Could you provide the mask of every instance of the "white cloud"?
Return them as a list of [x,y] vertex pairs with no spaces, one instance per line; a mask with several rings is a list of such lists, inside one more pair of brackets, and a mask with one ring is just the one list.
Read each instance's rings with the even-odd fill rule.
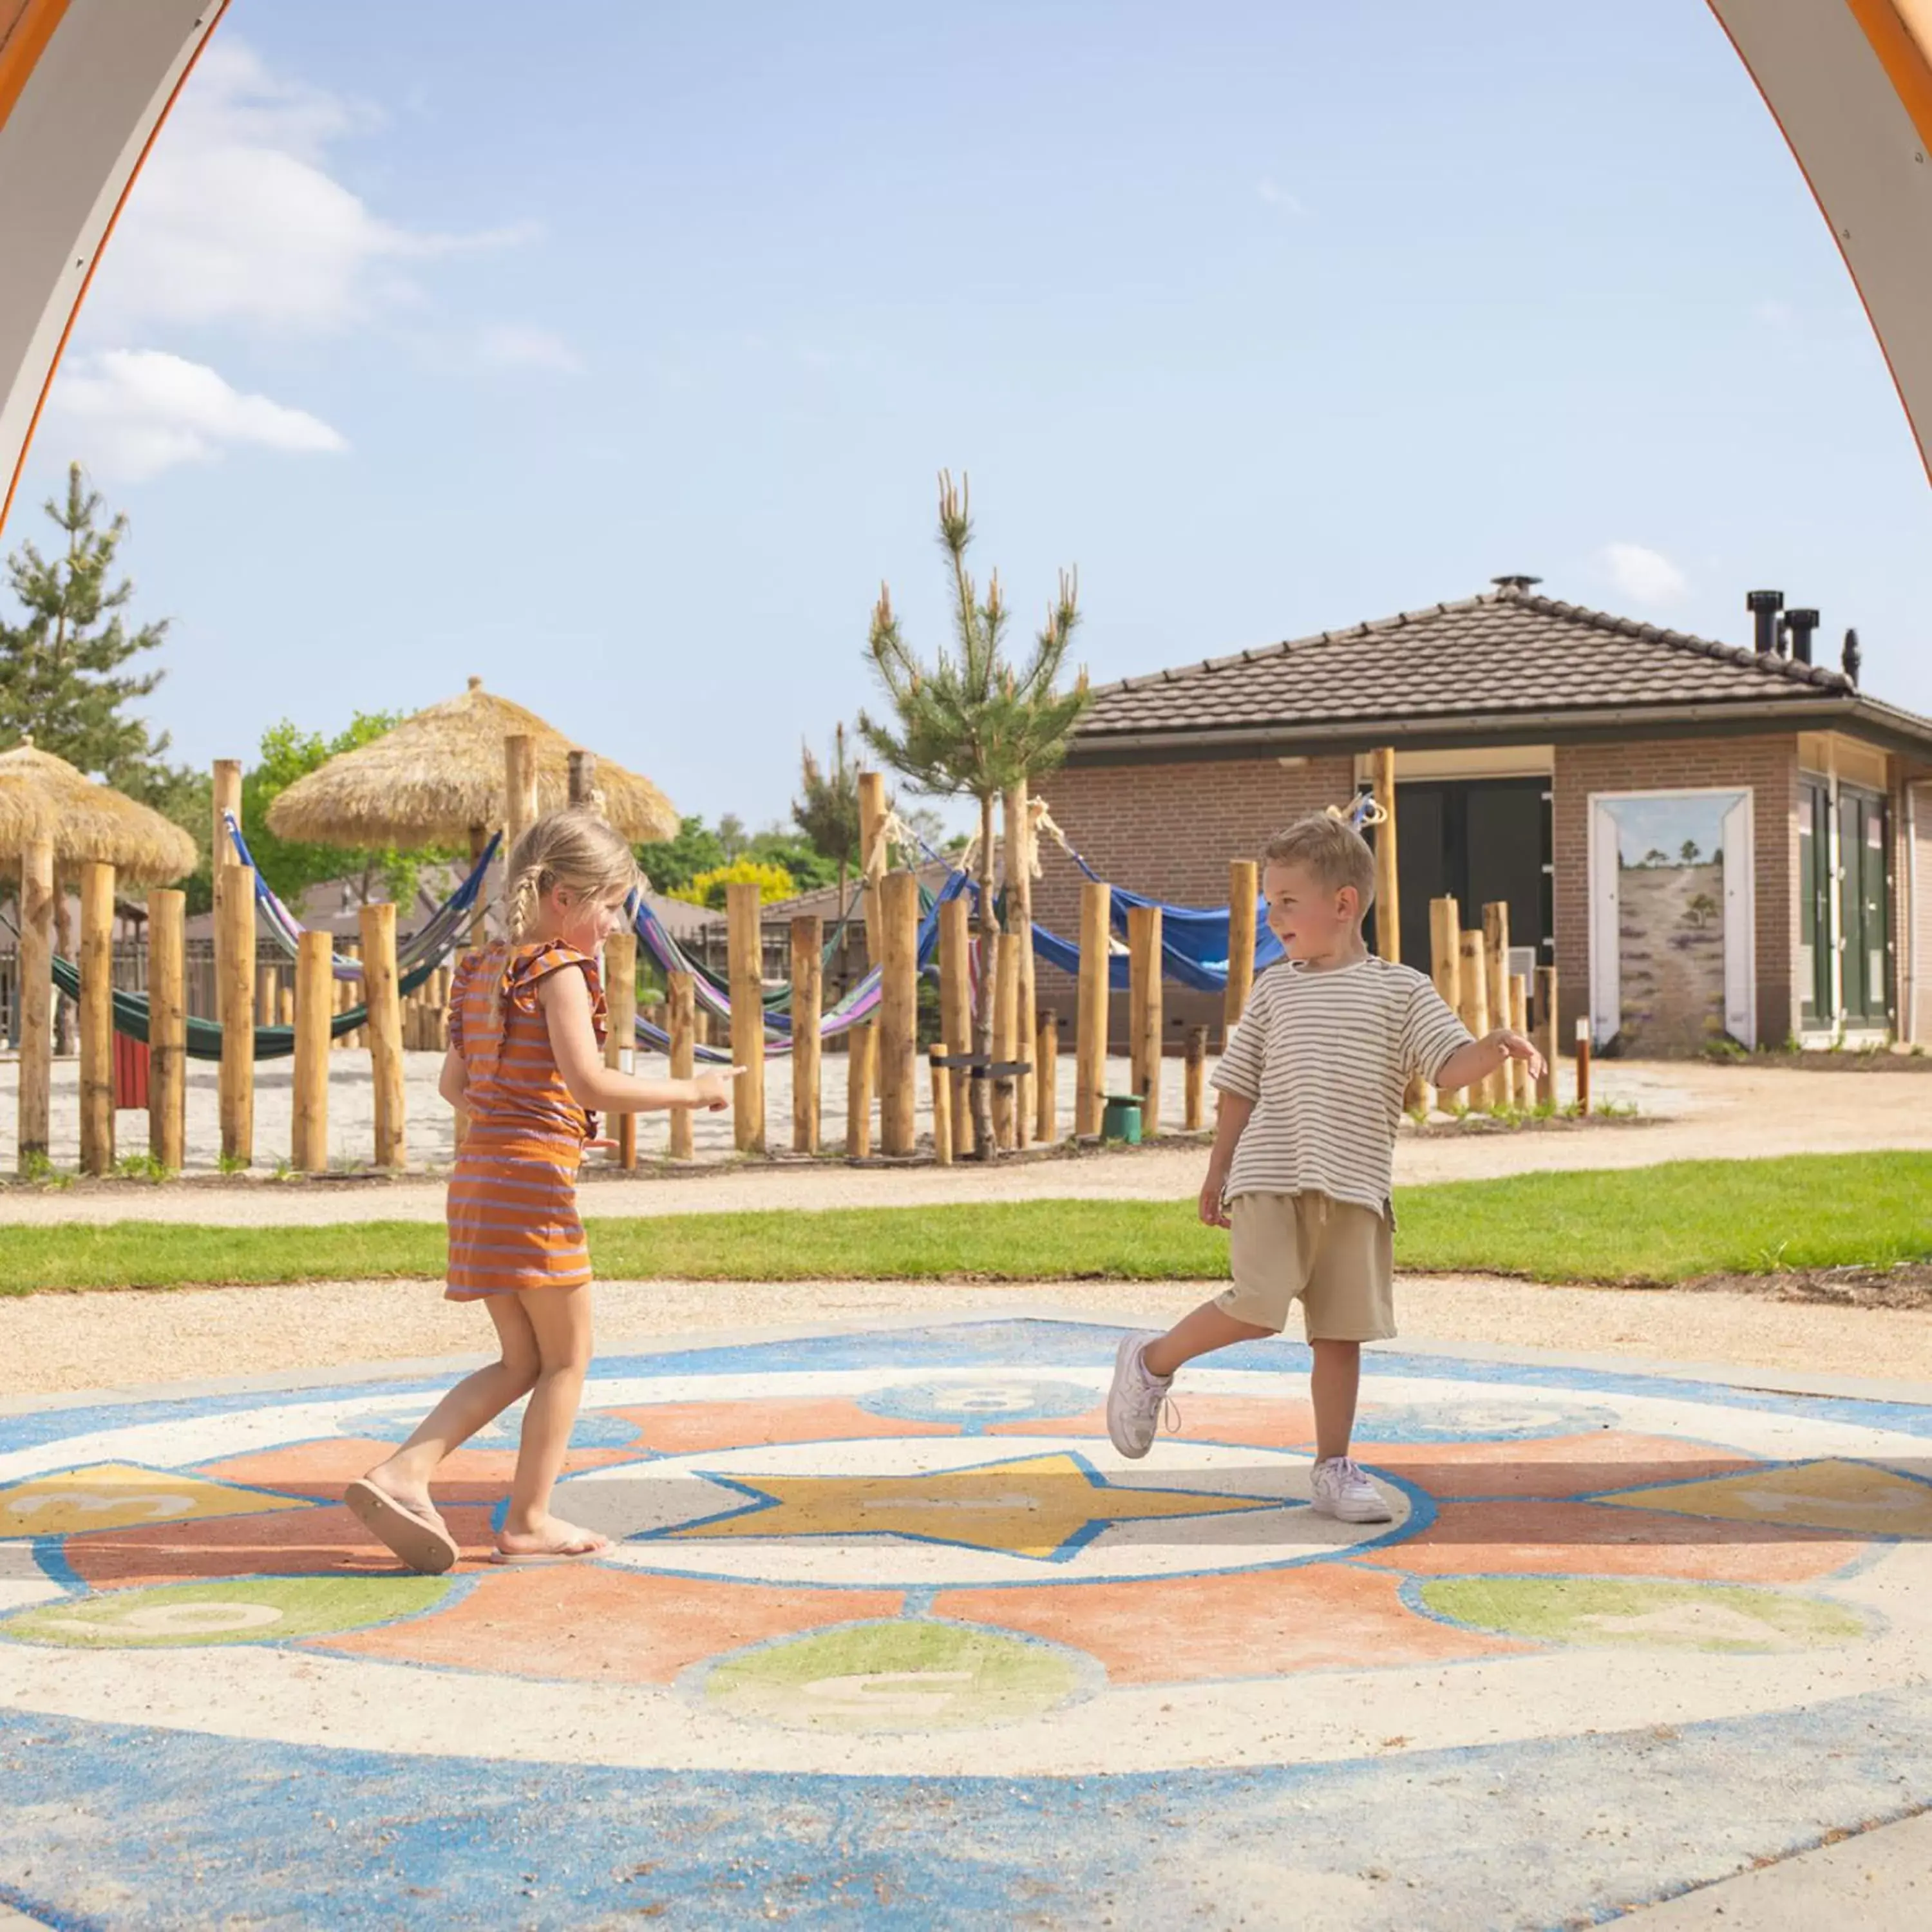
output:
[[1256,184],[1256,194],[1262,202],[1291,214],[1299,215],[1306,213],[1306,207],[1299,198],[1268,177],[1263,177]]
[[181,464],[214,462],[230,448],[254,448],[294,454],[335,453],[348,446],[332,427],[306,412],[237,391],[212,368],[164,352],[114,350],[70,362],[56,382],[50,405],[87,464],[107,478],[140,481]]
[[1658,550],[1633,543],[1613,542],[1606,545],[1600,554],[1600,562],[1618,592],[1640,604],[1663,606],[1678,601],[1689,591],[1688,579],[1676,563]]
[[280,330],[338,331],[386,308],[420,299],[411,267],[437,254],[524,238],[525,230],[458,237],[411,230],[379,215],[326,165],[333,146],[377,124],[372,112],[330,94],[274,76],[245,43],[220,38],[211,43],[138,179],[88,302],[88,322],[124,330],[146,323],[240,322]]
[[579,355],[560,335],[544,329],[512,325],[500,325],[484,328],[477,345],[478,359],[484,368],[496,369],[538,369],[569,374],[582,374],[584,365]]

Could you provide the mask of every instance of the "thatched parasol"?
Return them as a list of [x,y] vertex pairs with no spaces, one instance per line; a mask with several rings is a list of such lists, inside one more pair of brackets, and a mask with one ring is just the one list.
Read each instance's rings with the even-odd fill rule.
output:
[[[502,826],[506,818],[504,740],[512,734],[528,734],[535,742],[539,810],[545,812],[568,803],[570,741],[527,709],[484,690],[481,679],[472,676],[465,693],[417,712],[370,744],[339,754],[284,790],[268,808],[268,826],[278,837],[295,842],[362,848],[459,844],[473,830]],[[632,842],[657,842],[675,836],[680,821],[671,802],[653,783],[599,757],[596,765],[596,803],[612,826]]]
[[162,884],[194,872],[200,856],[190,835],[158,812],[90,779],[68,762],[34,746],[30,736],[0,755],[0,864],[16,866],[28,846],[40,838],[51,840],[60,872],[91,860],[112,862],[122,880]]

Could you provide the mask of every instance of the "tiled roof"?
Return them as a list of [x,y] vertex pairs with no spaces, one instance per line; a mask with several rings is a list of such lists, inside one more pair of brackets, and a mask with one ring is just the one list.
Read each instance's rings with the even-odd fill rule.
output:
[[1661,628],[1507,587],[1468,599],[1100,686],[1077,734],[1082,746],[1115,735],[1304,728],[1345,728],[1353,722],[1426,726],[1431,721],[1508,720],[1510,713],[1579,712],[1854,698],[1856,688],[1841,672]]

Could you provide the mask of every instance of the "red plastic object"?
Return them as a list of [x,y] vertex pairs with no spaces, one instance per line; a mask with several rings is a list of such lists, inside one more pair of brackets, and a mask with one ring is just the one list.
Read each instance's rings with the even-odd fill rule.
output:
[[149,1103],[150,1048],[146,1042],[116,1033],[114,1036],[113,1072],[114,1106],[117,1108],[148,1108]]

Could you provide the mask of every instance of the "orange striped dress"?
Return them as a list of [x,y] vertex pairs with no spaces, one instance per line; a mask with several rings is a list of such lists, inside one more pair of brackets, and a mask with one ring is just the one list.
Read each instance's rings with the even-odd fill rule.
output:
[[537,990],[544,977],[561,970],[582,970],[589,984],[597,1041],[604,1041],[607,1010],[596,962],[559,941],[514,945],[500,940],[467,957],[458,966],[450,994],[450,1043],[464,1060],[468,1126],[448,1185],[447,1298],[462,1300],[535,1288],[577,1287],[592,1280],[591,1266],[575,1198],[575,1180],[584,1143],[596,1133],[596,1118],[572,1099],[555,1063]]

